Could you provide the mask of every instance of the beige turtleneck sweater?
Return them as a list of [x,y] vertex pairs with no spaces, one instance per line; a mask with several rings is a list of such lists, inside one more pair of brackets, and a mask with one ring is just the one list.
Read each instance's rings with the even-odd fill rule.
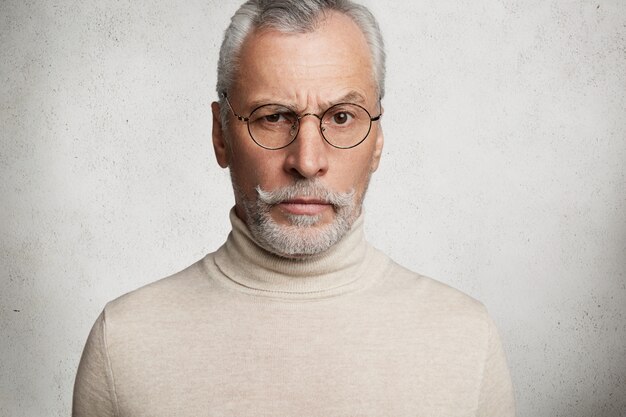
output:
[[268,253],[254,243],[245,224],[231,212],[233,230],[221,249],[181,272],[125,295],[109,303],[95,323],[84,350],[75,382],[73,409],[74,417],[149,417],[200,416],[239,417],[318,416],[328,417],[479,416],[508,417],[514,415],[511,383],[497,332],[482,304],[445,285],[402,268],[364,241],[362,217],[357,220],[350,233],[324,254],[301,260],[286,260]]

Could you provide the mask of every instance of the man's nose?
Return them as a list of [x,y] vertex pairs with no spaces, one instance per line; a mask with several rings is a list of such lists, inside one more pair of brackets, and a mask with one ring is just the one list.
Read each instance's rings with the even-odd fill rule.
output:
[[319,119],[317,115],[313,114],[304,114],[299,121],[299,130],[296,140],[286,148],[288,154],[285,160],[285,170],[294,175],[305,178],[312,178],[323,175],[328,171],[328,159],[327,154],[329,146],[324,139],[321,133]]

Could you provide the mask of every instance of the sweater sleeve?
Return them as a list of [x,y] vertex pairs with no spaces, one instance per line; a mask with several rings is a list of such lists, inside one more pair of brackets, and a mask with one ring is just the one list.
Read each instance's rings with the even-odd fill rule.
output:
[[487,353],[484,365],[483,374],[476,417],[515,417],[514,395],[510,376],[505,356],[497,330],[493,321],[489,318],[489,336]]
[[106,339],[106,325],[105,314],[103,311],[96,321],[89,335],[82,354],[75,381],[73,398],[72,417],[113,417],[120,414],[116,412],[116,400],[114,383],[107,350]]

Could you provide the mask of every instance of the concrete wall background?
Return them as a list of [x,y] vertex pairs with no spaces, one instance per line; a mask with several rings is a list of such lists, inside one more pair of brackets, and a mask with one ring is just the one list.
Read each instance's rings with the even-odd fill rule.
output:
[[[368,239],[405,266],[449,283],[484,301],[499,324],[511,366],[521,417],[626,417],[626,5],[622,0],[572,1],[509,0],[505,1],[379,2],[367,2],[379,17],[389,50],[388,94],[384,101],[386,145],[380,170],[374,178],[366,204]],[[0,317],[0,417],[69,416],[74,374],[87,333],[103,304],[116,296],[179,270],[218,247],[229,231],[227,213],[232,201],[228,176],[214,162],[210,140],[210,103],[213,99],[217,50],[228,18],[238,5],[234,1],[192,0],[178,4],[153,0],[41,1],[1,0],[0,5]]]

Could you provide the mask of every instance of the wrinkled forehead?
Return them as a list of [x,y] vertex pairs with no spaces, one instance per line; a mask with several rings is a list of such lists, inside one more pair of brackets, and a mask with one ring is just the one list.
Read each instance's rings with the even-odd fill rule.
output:
[[[364,35],[359,27],[346,15],[334,12],[319,22],[313,31],[305,32],[284,31],[267,27],[251,31],[242,44],[234,86],[238,92],[253,96],[262,91],[262,95],[283,95],[296,99],[298,95],[308,95],[322,94],[321,100],[335,100],[327,95],[335,96],[351,94],[356,97],[361,96],[361,101],[369,100],[376,86],[371,53]],[[265,97],[250,97],[250,100],[265,101]]]

